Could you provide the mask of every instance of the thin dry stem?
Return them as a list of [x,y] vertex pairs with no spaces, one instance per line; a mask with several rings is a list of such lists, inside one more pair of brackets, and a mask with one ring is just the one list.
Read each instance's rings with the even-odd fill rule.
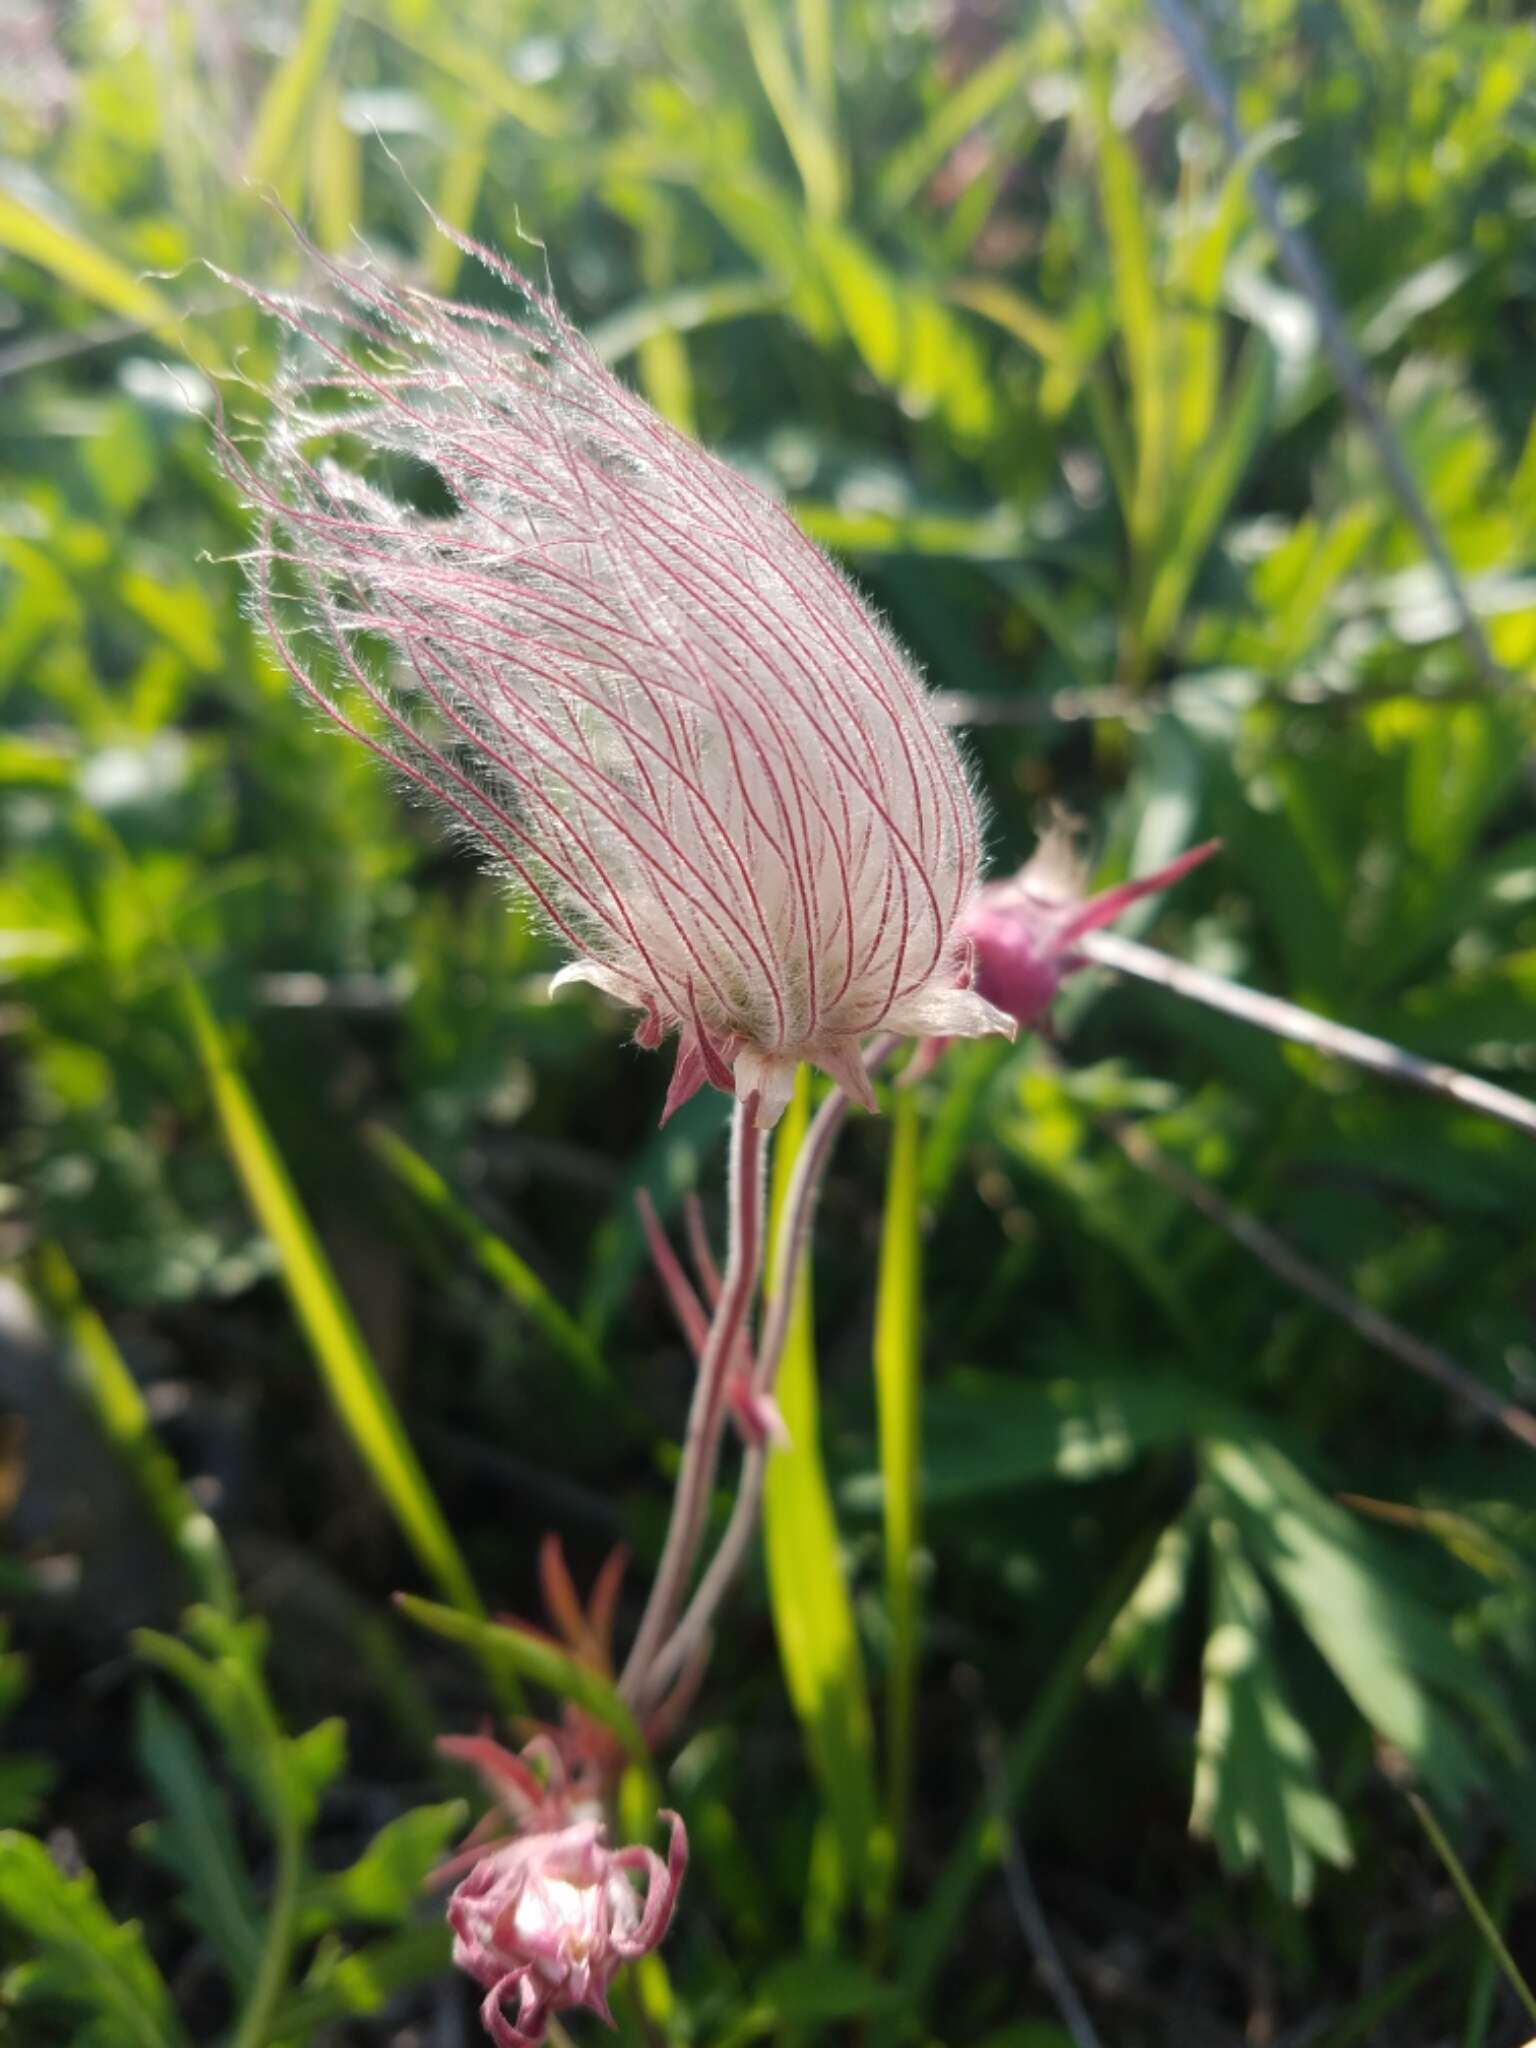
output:
[[1074,949],[1086,959],[1165,988],[1262,1029],[1345,1060],[1384,1077],[1444,1097],[1496,1119],[1530,1136],[1536,1136],[1536,1103],[1440,1062],[1424,1059],[1379,1038],[1327,1019],[1278,997],[1254,991],[1112,932],[1085,933]]
[[1359,1299],[1308,1260],[1268,1226],[1228,1203],[1218,1192],[1170,1157],[1144,1129],[1120,1119],[1106,1116],[1098,1120],[1132,1162],[1209,1219],[1286,1284],[1344,1322],[1367,1343],[1462,1400],[1527,1448],[1536,1449],[1536,1416],[1501,1397],[1439,1347],[1425,1341]]

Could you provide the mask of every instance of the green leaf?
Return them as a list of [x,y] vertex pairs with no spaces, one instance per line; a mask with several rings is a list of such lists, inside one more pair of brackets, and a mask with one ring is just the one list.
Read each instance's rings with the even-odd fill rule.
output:
[[1145,1570],[1110,1629],[1091,1671],[1096,1683],[1131,1674],[1148,1693],[1159,1690],[1167,1674],[1175,1641],[1176,1625],[1185,1604],[1196,1543],[1204,1518],[1198,1503],[1194,1502],[1160,1534]]
[[210,1775],[201,1749],[185,1721],[148,1686],[140,1692],[136,1705],[135,1747],[142,1768],[167,1816],[138,1830],[138,1839],[183,1884],[178,1906],[220,1958],[239,1992],[249,1991],[261,1954],[260,1910],[239,1845],[228,1797]]
[[253,1212],[278,1251],[285,1286],[327,1390],[356,1447],[426,1571],[449,1598],[469,1614],[484,1612],[469,1572],[279,1150],[203,992],[178,957],[176,983],[228,1147]]
[[754,2001],[772,2012],[772,2026],[801,2027],[851,2022],[890,2007],[900,1998],[899,1987],[877,1976],[852,1959],[832,1954],[789,1955],[766,1971],[754,1987]]
[[245,176],[253,185],[275,185],[290,206],[296,203],[302,185],[303,157],[297,146],[308,112],[324,78],[327,56],[342,13],[343,0],[308,0],[297,39],[269,80],[250,133],[245,162]]
[[1172,445],[1165,356],[1167,339],[1153,266],[1148,198],[1133,149],[1114,125],[1107,82],[1102,77],[1095,83],[1100,201],[1109,250],[1117,330],[1124,356],[1130,392],[1135,442],[1135,480],[1126,518],[1137,550],[1153,544],[1164,515]]
[[345,1763],[345,1726],[337,1719],[324,1720],[301,1737],[289,1738],[278,1717],[265,1681],[266,1630],[259,1620],[234,1621],[207,1608],[193,1608],[183,1617],[181,1637],[150,1630],[137,1630],[133,1640],[138,1653],[177,1680],[195,1699],[219,1737],[230,1766],[242,1777],[274,1836],[285,1840],[313,1824],[320,1797]]
[[[954,1376],[925,1396],[921,1496],[931,1508],[964,1505],[985,1496],[1051,1480],[1092,1481],[1125,1469],[1150,1450],[1186,1441],[1210,1426],[1217,1406],[1204,1390],[1167,1367],[1150,1364],[1141,1375],[1069,1378],[1034,1385],[977,1373]],[[844,1490],[849,1503],[867,1509],[883,1498],[884,1479],[863,1474]]]
[[814,217],[829,218],[840,212],[844,194],[843,167],[829,110],[805,90],[795,71],[776,11],[762,0],[736,0],[760,84],[783,133],[801,180],[809,211]]
[[230,1616],[237,1610],[233,1574],[218,1529],[188,1492],[172,1459],[158,1441],[145,1399],[103,1322],[86,1303],[67,1259],[56,1245],[43,1243],[32,1255],[27,1272],[45,1315],[60,1334],[64,1370],[122,1464],[202,1599]]
[[1286,1701],[1273,1658],[1270,1601],[1231,1521],[1219,1516],[1209,1528],[1212,1579],[1210,1631],[1205,1650],[1192,1827],[1213,1840],[1228,1870],[1240,1871],[1259,1861],[1279,1896],[1302,1905],[1311,1895],[1316,1856],[1343,1867],[1352,1860],[1343,1814],[1320,1787],[1316,1753],[1310,1737]]
[[[863,1663],[821,1448],[808,1258],[800,1278],[776,1390],[790,1445],[770,1454],[764,1486],[764,1549],[770,1604],[785,1682],[836,1839],[839,1862],[836,1885],[842,1896],[864,1889],[873,1874],[872,1850],[878,1807],[874,1776],[873,1735]],[[772,1243],[809,1113],[808,1071],[801,1066],[793,1102],[781,1122],[775,1147],[768,1270],[773,1271]]]
[[622,360],[659,335],[687,333],[711,325],[783,308],[788,290],[782,279],[749,275],[716,279],[707,284],[685,286],[658,292],[635,301],[587,329],[587,340],[602,360],[611,364]]
[[421,1903],[423,1882],[441,1861],[448,1842],[463,1826],[467,1811],[463,1801],[455,1800],[411,1809],[383,1826],[354,1863],[342,1871],[313,1877],[300,1889],[297,1910],[301,1934],[307,1938],[336,1927],[358,1923],[390,1925],[409,1919]]
[[540,1686],[579,1707],[618,1736],[632,1760],[645,1762],[650,1754],[634,1718],[612,1684],[598,1672],[574,1659],[554,1642],[521,1629],[493,1623],[411,1595],[398,1594],[395,1603],[408,1618],[431,1632],[476,1651],[488,1666]]
[[1213,1440],[1202,1446],[1202,1464],[1219,1489],[1249,1555],[1281,1592],[1362,1715],[1442,1797],[1457,1803],[1485,1780],[1474,1737],[1489,1736],[1509,1753],[1518,1750],[1500,1688],[1481,1661],[1455,1639],[1447,1620],[1401,1579],[1381,1541],[1323,1495],[1272,1445]]
[[565,1310],[526,1261],[454,1197],[442,1175],[404,1140],[385,1126],[374,1124],[365,1133],[371,1150],[428,1212],[464,1243],[484,1271],[523,1312],[592,1393],[611,1399],[617,1394],[612,1376],[593,1342]]
[[279,2007],[270,2032],[273,2041],[309,2042],[317,2030],[335,2020],[378,2013],[398,1993],[443,1976],[450,1969],[452,1936],[445,1922],[437,1919],[410,1927],[358,1949],[348,1949],[333,1938],[323,1939],[302,1985]]
[[805,244],[828,290],[850,338],[872,375],[890,390],[908,413],[938,413],[958,440],[980,443],[995,427],[995,402],[987,369],[976,339],[931,290],[917,280],[896,277],[870,248],[844,226],[813,220],[806,228]]
[[1263,336],[1252,334],[1223,403],[1221,422],[1200,454],[1192,476],[1174,499],[1166,531],[1159,536],[1158,554],[1139,628],[1142,650],[1149,656],[1163,650],[1175,629],[1205,555],[1227,513],[1269,417],[1274,395],[1274,356]]
[[65,2006],[87,2014],[98,2024],[101,2039],[141,2048],[180,2048],[186,2041],[166,1987],[137,1923],[117,1923],[99,1900],[94,1878],[88,1873],[67,1879],[38,1840],[9,1830],[0,1834],[0,1915],[39,1948],[38,1956],[26,1971],[22,2000]]
[[1034,56],[1031,45],[1022,38],[1009,42],[965,74],[955,86],[946,85],[924,123],[885,156],[875,183],[876,203],[884,215],[896,215],[906,208],[949,153],[1025,84]]
[[920,1510],[919,1457],[921,1431],[922,1271],[917,1105],[914,1091],[905,1088],[895,1096],[878,1275],[874,1350],[890,1647],[886,1705],[888,1813],[893,1841],[899,1847],[905,1828],[914,1756],[913,1737],[918,1651],[918,1607],[916,1565]]
[[177,355],[191,355],[212,367],[213,359],[184,326],[172,300],[63,222],[28,204],[14,193],[0,187],[0,247],[39,265],[68,288],[153,336]]

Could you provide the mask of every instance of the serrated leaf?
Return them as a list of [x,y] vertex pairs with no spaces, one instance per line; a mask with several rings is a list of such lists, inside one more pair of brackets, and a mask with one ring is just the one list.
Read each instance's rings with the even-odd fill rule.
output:
[[284,2041],[309,2041],[318,2027],[340,2018],[377,2012],[399,1992],[442,1975],[450,1966],[451,1934],[445,1922],[437,1920],[416,1925],[352,1951],[333,1939],[322,1940],[302,1986],[280,2008],[273,2025],[272,2039]]
[[1352,1856],[1343,1814],[1321,1787],[1314,1744],[1287,1702],[1273,1656],[1270,1601],[1232,1523],[1222,1516],[1210,1524],[1211,1624],[1203,1664],[1203,1685],[1191,1827],[1213,1840],[1227,1868],[1238,1872],[1259,1861],[1276,1893],[1300,1905],[1310,1897],[1317,1857],[1344,1867]]
[[263,1670],[267,1631],[257,1619],[234,1622],[208,1608],[193,1608],[183,1619],[183,1635],[175,1637],[147,1629],[135,1632],[134,1641],[138,1653],[179,1681],[193,1696],[218,1735],[231,1768],[241,1776],[268,1825],[279,1839],[312,1824],[320,1796],[345,1764],[345,1725],[337,1719],[326,1720],[295,1739],[286,1735],[268,1692]]
[[1091,1676],[1101,1683],[1129,1673],[1150,1693],[1160,1687],[1167,1671],[1177,1623],[1187,1597],[1190,1569],[1203,1516],[1194,1502],[1159,1537],[1145,1571],[1115,1619],[1091,1669]]
[[[1210,1427],[1217,1405],[1206,1391],[1167,1369],[1153,1367],[1140,1374],[1089,1379],[1063,1378],[1033,1385],[977,1372],[954,1376],[925,1395],[921,1492],[930,1507],[955,1506],[989,1495],[1051,1480],[1091,1481],[1125,1469],[1149,1450],[1187,1439]],[[860,1508],[878,1504],[884,1487],[877,1475],[862,1475],[845,1489],[845,1497]]]
[[1438,1794],[1457,1803],[1486,1779],[1473,1732],[1490,1735],[1512,1754],[1518,1747],[1500,1688],[1482,1663],[1457,1641],[1446,1618],[1402,1579],[1382,1541],[1318,1491],[1274,1445],[1213,1441],[1202,1446],[1202,1461],[1241,1535],[1248,1554],[1278,1588],[1364,1718],[1395,1747]]
[[66,1878],[42,1844],[24,1833],[0,1832],[0,1915],[38,1946],[39,1953],[25,1972],[23,2000],[59,2004],[88,2015],[105,2040],[120,2048],[175,2048],[186,2041],[165,1984],[136,1922],[118,1923],[101,1902],[91,1873]]
[[139,1760],[167,1816],[143,1829],[139,1835],[152,1854],[182,1882],[179,1907],[223,1961],[237,1988],[248,1988],[261,1954],[260,1909],[240,1849],[228,1798],[210,1774],[201,1749],[185,1721],[150,1688],[142,1690],[136,1705],[136,1747]]
[[455,1800],[413,1809],[384,1825],[353,1864],[339,1872],[313,1877],[299,1895],[299,1925],[306,1938],[335,1927],[356,1923],[388,1925],[408,1919],[421,1903],[423,1883],[442,1858],[447,1843],[465,1822],[464,1802]]

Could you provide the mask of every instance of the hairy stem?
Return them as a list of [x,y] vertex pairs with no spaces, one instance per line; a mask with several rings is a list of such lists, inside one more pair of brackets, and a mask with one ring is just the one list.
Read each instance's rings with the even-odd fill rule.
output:
[[[815,1210],[834,1147],[849,1107],[848,1096],[838,1088],[823,1101],[812,1120],[795,1163],[774,1244],[764,1325],[753,1377],[753,1392],[767,1397],[772,1394],[787,1337],[800,1266],[808,1245]],[[757,1525],[768,1451],[766,1446],[749,1445],[744,1452],[738,1491],[727,1527],[681,1621],[653,1658],[644,1679],[647,1692],[656,1697],[695,1654],[744,1561]],[[874,1043],[865,1058],[866,1069],[873,1074],[889,1057],[898,1040],[887,1034]]]
[[699,1364],[667,1533],[654,1583],[620,1682],[620,1691],[629,1702],[652,1690],[648,1673],[652,1658],[675,1620],[690,1581],[704,1525],[720,1449],[727,1368],[748,1319],[762,1259],[763,1144],[756,1122],[756,1095],[735,1107],[731,1140],[728,1255],[719,1297]]

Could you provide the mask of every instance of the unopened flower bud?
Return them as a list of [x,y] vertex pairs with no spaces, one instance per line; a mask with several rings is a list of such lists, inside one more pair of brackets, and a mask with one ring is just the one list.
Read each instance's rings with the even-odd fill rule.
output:
[[1028,1028],[1046,1019],[1064,977],[1083,964],[1075,946],[1087,933],[1109,924],[1134,902],[1168,887],[1219,849],[1219,840],[1204,842],[1154,873],[1087,897],[1082,894],[1083,877],[1063,828],[1051,827],[1036,852],[1014,878],[980,888],[960,919],[960,930],[973,949],[974,984],[984,999]]

